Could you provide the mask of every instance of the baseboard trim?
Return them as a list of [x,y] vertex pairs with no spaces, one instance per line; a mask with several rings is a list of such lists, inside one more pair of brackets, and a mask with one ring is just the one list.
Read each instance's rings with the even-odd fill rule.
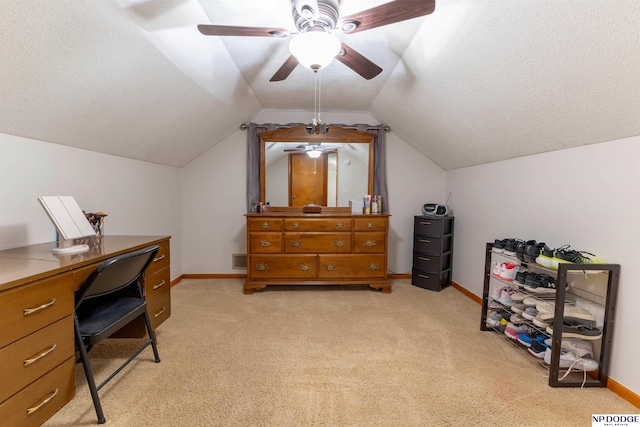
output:
[[398,274],[392,273],[394,274],[388,274],[388,279],[411,279],[411,277],[412,277],[410,273],[402,274]]
[[[640,396],[631,390],[625,387],[610,377],[609,376],[607,383],[607,388],[616,394],[636,407],[640,408]],[[482,304],[482,298],[476,295],[452,280],[451,285],[463,294],[479,304]]]

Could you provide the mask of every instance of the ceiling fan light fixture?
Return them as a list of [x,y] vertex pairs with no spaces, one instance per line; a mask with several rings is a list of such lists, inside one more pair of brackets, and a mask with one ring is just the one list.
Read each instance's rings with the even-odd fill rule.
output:
[[294,37],[289,44],[289,48],[292,55],[295,56],[299,63],[306,68],[316,71],[329,65],[333,59],[340,51],[342,45],[339,39],[334,35],[325,31],[308,31]]
[[320,157],[323,151],[317,148],[315,148],[307,152],[307,155],[311,158],[315,158],[313,159]]

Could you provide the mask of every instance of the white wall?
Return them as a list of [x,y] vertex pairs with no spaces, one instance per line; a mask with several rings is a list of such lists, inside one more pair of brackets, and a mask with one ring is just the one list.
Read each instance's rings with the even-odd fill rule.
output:
[[452,192],[451,204],[456,218],[455,231],[453,280],[477,295],[482,296],[485,243],[504,238],[534,239],[546,242],[552,249],[568,243],[573,249],[588,251],[610,262],[621,264],[620,284],[615,317],[616,321],[610,370],[610,377],[636,393],[640,393],[640,371],[637,367],[637,359],[640,352],[639,330],[637,314],[640,297],[640,264],[638,260],[638,241],[640,233],[640,136],[610,142],[530,156],[485,165],[447,171],[447,190]]
[[[183,256],[185,273],[202,274],[244,274],[247,270],[232,270],[231,258],[234,253],[246,254],[245,218],[246,208],[246,132],[238,130],[182,169],[183,225]],[[421,213],[422,203],[429,201],[444,201],[445,172],[392,133],[387,133],[387,164],[389,192],[389,205],[392,213],[389,236],[389,270],[396,273],[407,273],[411,271],[412,254],[413,216]],[[267,111],[253,119],[257,123],[309,122],[311,114],[302,112],[281,112]],[[366,114],[323,113],[323,120],[328,123],[338,123],[353,124],[358,123],[379,124],[376,119]]]
[[174,279],[182,274],[179,169],[79,149],[0,133],[0,249],[46,242],[55,241],[55,229],[36,198],[42,195],[73,195],[81,208],[89,212],[102,211],[109,215],[105,220],[105,235],[171,235],[171,275]]

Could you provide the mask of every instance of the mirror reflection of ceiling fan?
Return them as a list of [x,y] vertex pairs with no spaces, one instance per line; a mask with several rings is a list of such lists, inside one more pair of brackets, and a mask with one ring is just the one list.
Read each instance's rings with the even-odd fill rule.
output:
[[[275,37],[280,38],[293,37],[290,49],[294,50],[292,45],[308,36],[316,36],[324,33],[341,32],[345,34],[350,34],[419,17],[432,13],[435,8],[435,0],[396,0],[344,17],[340,16],[338,0],[292,0],[292,13],[294,24],[299,33],[292,33],[283,28],[232,26],[200,24],[197,29],[204,35],[219,36]],[[333,36],[334,42],[338,44],[337,54],[335,58],[366,79],[370,79],[383,72],[380,67],[350,47]],[[323,65],[303,62],[299,54],[297,57],[292,54],[269,81],[280,81],[286,79],[299,63],[316,71]]]
[[285,152],[306,152],[310,157],[315,158],[319,157],[326,150],[332,151],[336,148],[328,145],[323,146],[319,143],[308,143],[306,144],[299,145],[293,148],[287,148],[282,151]]

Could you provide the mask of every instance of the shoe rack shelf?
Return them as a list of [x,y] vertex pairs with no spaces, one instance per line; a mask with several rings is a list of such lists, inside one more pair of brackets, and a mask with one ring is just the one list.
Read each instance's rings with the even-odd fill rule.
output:
[[[493,243],[487,243],[486,248],[484,272],[484,283],[480,331],[499,331],[486,323],[491,309],[489,305],[492,286],[510,286],[522,293],[541,299],[549,299],[555,302],[555,308],[553,320],[553,335],[529,321],[525,321],[528,325],[551,338],[551,365],[544,365],[549,371],[549,387],[606,387],[608,379],[610,358],[620,266],[619,264],[586,264],[560,263],[557,271],[534,263],[523,262],[515,256],[493,253]],[[588,372],[585,381],[583,375],[571,374],[561,380],[567,369],[559,367],[565,305],[577,304],[591,312],[596,312],[601,316],[598,325],[602,331],[602,337],[598,340],[592,341],[594,348],[594,358],[600,363],[597,371]],[[517,283],[505,282],[492,274],[494,264],[506,261],[538,274],[546,274],[556,279],[556,292],[549,294],[534,293],[521,289]],[[501,305],[502,310],[513,313],[510,306]],[[514,341],[502,334],[510,342]]]

